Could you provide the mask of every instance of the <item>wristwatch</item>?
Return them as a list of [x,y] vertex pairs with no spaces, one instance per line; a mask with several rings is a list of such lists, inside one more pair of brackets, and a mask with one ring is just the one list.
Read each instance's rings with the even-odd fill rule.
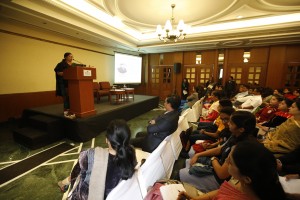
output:
[[212,158],[211,156],[211,161],[215,160],[216,159],[218,158],[214,156]]

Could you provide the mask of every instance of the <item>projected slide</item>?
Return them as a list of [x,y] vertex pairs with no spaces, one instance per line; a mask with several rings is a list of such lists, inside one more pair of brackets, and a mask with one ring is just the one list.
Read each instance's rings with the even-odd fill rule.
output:
[[117,84],[137,84],[141,83],[141,79],[142,61],[142,57],[129,55],[125,54],[115,53],[115,60],[114,79],[114,83]]

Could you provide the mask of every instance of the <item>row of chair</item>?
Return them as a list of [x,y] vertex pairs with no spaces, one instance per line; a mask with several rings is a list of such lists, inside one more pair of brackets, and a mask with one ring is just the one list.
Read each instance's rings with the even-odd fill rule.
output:
[[167,179],[171,176],[173,168],[175,162],[178,158],[182,148],[180,137],[181,132],[186,130],[188,126],[188,122],[186,116],[180,116],[177,130],[172,134],[164,139],[156,149],[152,153],[148,153],[143,151],[139,149],[136,149],[137,159],[140,164],[143,159],[147,159],[137,170],[134,175],[131,179],[125,181],[125,180],[118,184],[118,186],[112,190],[112,192],[108,195],[107,200],[124,199],[129,199],[140,200],[144,199],[147,194],[148,189],[158,180],[163,179]]
[[100,98],[104,96],[107,96],[108,97],[108,101],[110,101],[110,91],[111,87],[109,82],[93,82],[93,87],[94,95],[94,99],[95,97],[98,104],[100,102]]

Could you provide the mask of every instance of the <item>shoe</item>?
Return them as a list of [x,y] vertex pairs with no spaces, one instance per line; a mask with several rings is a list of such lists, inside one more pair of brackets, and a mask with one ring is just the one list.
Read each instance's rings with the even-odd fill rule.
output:
[[64,185],[61,180],[60,182],[59,180],[58,184],[59,188],[60,188],[61,192],[65,193],[68,189],[69,187],[69,183],[68,185]]
[[69,113],[71,112],[65,111],[64,112],[64,117],[71,119],[75,119],[76,117],[76,115],[74,114]]

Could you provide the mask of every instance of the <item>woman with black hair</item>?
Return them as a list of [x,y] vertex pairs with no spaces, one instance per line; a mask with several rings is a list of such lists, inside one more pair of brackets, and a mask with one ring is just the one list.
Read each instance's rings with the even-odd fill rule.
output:
[[228,165],[225,161],[233,146],[238,143],[245,140],[252,140],[256,141],[256,121],[255,116],[251,113],[247,111],[237,111],[232,114],[228,123],[230,131],[232,135],[224,144],[215,148],[211,149],[195,154],[191,159],[186,161],[186,168],[181,169],[179,172],[179,176],[181,181],[186,182],[195,186],[199,190],[203,192],[207,192],[218,189],[224,180],[226,180],[231,177],[228,171]]
[[185,100],[186,100],[189,95],[189,83],[187,78],[184,78],[182,84],[182,93],[181,91],[182,95],[182,99]]
[[71,176],[58,183],[61,189],[63,190],[65,186],[71,183],[70,199],[105,199],[112,190],[117,186],[120,181],[129,179],[133,176],[137,162],[134,148],[129,143],[131,132],[128,126],[124,120],[112,120],[108,126],[106,132],[106,141],[108,145],[108,148],[97,147],[81,152],[77,163],[71,172]]
[[76,117],[74,114],[69,113],[70,106],[68,90],[68,81],[64,79],[63,74],[64,76],[64,70],[72,66],[73,58],[73,57],[72,53],[68,52],[67,51],[64,55],[64,57],[61,62],[57,64],[54,70],[55,71],[56,81],[56,96],[60,96],[63,98],[64,108],[64,115],[67,119],[68,118],[72,119]]
[[[262,145],[254,141],[244,141],[237,144],[232,150],[226,161],[228,167],[228,171],[235,181],[225,182],[221,185],[219,190],[213,191],[192,199],[199,200],[217,199],[220,200],[230,199],[232,200],[236,199],[241,200],[283,200],[287,198],[279,181],[279,178],[276,169],[276,162],[275,158],[270,151],[269,151]],[[181,192],[178,199],[183,196],[190,200],[188,193]]]

